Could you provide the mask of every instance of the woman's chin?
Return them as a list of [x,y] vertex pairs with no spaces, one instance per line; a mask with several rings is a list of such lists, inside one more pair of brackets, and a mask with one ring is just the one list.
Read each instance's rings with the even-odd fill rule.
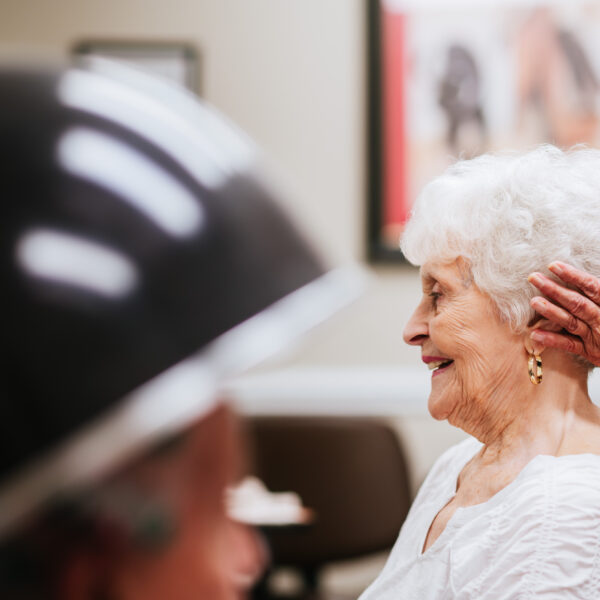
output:
[[457,398],[456,393],[451,389],[455,387],[455,381],[454,377],[455,366],[454,362],[442,368],[433,371],[431,379],[431,390],[428,402],[428,409],[432,417],[437,420],[446,420],[451,414],[456,404]]
[[439,392],[436,389],[431,391],[428,401],[428,410],[432,417],[437,420],[446,420],[452,412],[455,403],[449,400],[447,395]]

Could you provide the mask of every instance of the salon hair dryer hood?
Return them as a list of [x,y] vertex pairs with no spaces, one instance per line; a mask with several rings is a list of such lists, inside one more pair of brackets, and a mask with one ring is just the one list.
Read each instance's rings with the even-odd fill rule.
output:
[[92,479],[144,445],[206,412],[214,402],[214,381],[265,357],[348,301],[358,289],[352,274],[327,270],[276,205],[272,191],[259,172],[254,147],[225,121],[183,89],[113,64],[97,61],[86,67],[46,70],[4,66],[0,71],[0,141],[2,322],[2,402],[0,406],[0,534],[19,514],[18,504],[33,504],[85,479]]

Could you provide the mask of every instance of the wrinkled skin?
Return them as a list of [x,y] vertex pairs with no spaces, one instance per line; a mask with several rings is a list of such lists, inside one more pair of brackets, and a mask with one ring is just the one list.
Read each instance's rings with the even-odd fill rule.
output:
[[448,357],[454,360],[451,366],[432,377],[432,388],[429,400],[429,411],[437,420],[446,420],[481,438],[487,438],[505,420],[507,408],[507,392],[528,382],[527,372],[523,366],[528,358],[522,336],[514,333],[496,316],[492,302],[468,278],[466,265],[460,261],[451,265],[426,264],[422,269],[423,297],[406,327],[404,333],[405,343],[420,345],[424,356]]
[[[560,331],[554,331],[550,328],[541,328],[532,338],[546,346],[577,354],[596,366],[600,366],[600,282],[596,277],[562,262],[554,262],[547,268],[562,281],[562,285],[537,272],[530,274],[529,281],[547,297],[536,296],[531,301],[532,308],[550,322],[556,325]],[[569,289],[567,285],[577,288]]]

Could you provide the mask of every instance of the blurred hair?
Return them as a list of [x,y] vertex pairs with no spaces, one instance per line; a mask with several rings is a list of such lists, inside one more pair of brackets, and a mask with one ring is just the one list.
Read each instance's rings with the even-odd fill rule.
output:
[[555,279],[546,268],[549,263],[559,259],[600,278],[600,151],[579,146],[565,153],[552,145],[544,145],[526,153],[486,154],[471,160],[459,161],[427,185],[417,200],[401,242],[402,251],[411,264],[420,265],[427,261],[450,262],[462,255],[469,262],[474,283],[495,302],[499,316],[517,332],[523,331],[535,314],[529,303],[531,298],[539,292],[526,280],[531,271],[539,271]]

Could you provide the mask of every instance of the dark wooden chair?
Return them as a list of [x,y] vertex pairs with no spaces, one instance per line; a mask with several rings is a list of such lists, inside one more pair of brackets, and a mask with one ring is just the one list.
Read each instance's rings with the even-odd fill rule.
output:
[[[315,522],[308,527],[285,529],[270,528],[266,533],[272,556],[272,568],[293,567],[299,571],[305,584],[302,598],[319,598],[318,583],[320,570],[328,563],[359,557],[391,548],[411,504],[406,462],[396,432],[382,420],[362,418],[295,417],[253,417],[247,422],[250,445],[253,450],[253,470],[272,491],[295,491],[300,495],[305,506],[315,510]],[[254,596],[269,597],[266,587]]]

